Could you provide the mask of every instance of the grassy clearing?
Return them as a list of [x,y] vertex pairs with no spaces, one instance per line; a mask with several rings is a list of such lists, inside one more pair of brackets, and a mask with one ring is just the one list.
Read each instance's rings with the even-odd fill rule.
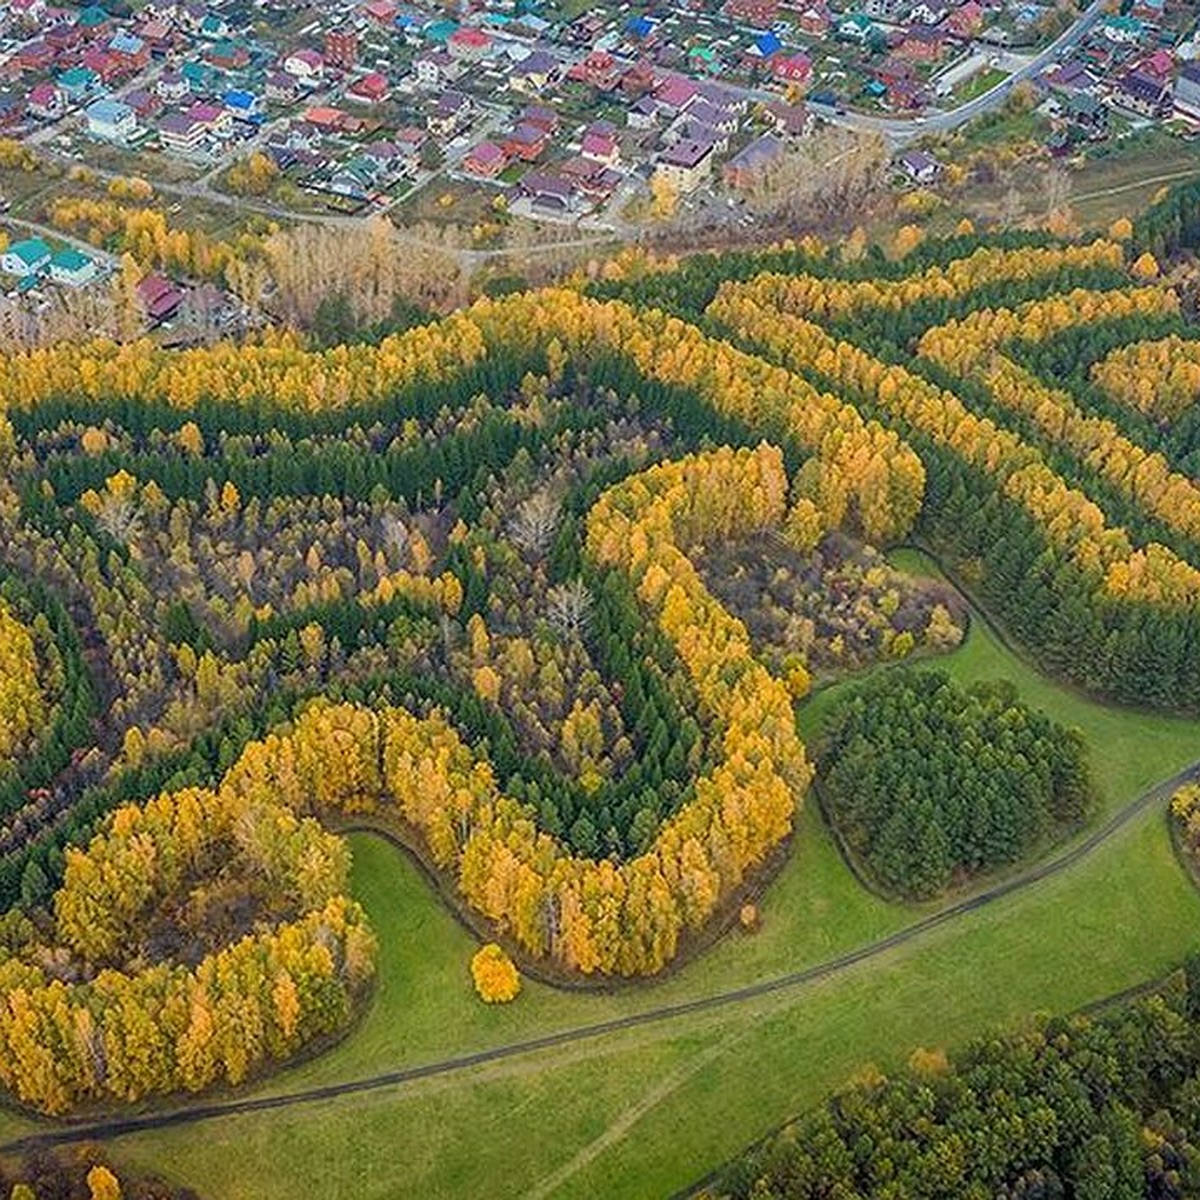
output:
[[[677,1190],[869,1062],[893,1066],[918,1045],[947,1045],[1037,1010],[1066,1011],[1160,973],[1200,946],[1200,900],[1172,854],[1161,808],[1147,811],[1073,868],[830,978],[740,1004],[407,1086],[292,1109],[241,1116],[120,1139],[116,1157],[201,1189],[212,1198],[464,1196],[649,1196]],[[763,898],[764,930],[753,936],[736,933],[662,983],[605,994],[558,992],[532,982],[509,1008],[487,1009],[472,997],[467,966],[473,943],[402,854],[369,835],[354,837],[354,889],[370,910],[382,946],[380,989],[362,1025],[329,1055],[285,1072],[257,1090],[264,1094],[353,1079],[721,991],[820,962],[909,924],[920,911],[874,898],[854,883],[811,806],[799,822],[795,853]],[[958,680],[1010,677],[1024,700],[1084,729],[1106,812],[1200,755],[1200,724],[1099,706],[1049,682],[1011,656],[977,619],[964,646],[942,662]],[[838,687],[805,704],[800,717],[806,736],[815,733]],[[926,571],[929,564],[908,553],[898,556],[905,569]]]

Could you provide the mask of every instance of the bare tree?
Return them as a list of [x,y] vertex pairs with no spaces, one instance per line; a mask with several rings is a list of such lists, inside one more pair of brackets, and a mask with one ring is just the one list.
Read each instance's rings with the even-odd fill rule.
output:
[[96,518],[97,524],[117,542],[128,545],[137,540],[141,532],[141,515],[130,498],[105,489],[101,494],[101,506]]
[[560,517],[560,504],[549,492],[541,491],[533,495],[523,503],[507,525],[511,540],[529,556],[536,560],[544,557],[552,542]]
[[550,623],[561,635],[569,637],[581,637],[585,632],[591,620],[593,601],[590,591],[581,579],[577,578],[567,583],[555,586],[548,591],[546,613]]

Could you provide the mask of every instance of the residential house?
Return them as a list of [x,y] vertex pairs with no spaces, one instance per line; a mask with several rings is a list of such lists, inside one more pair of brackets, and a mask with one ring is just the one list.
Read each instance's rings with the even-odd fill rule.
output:
[[299,97],[302,90],[300,83],[294,76],[282,71],[277,71],[268,75],[265,86],[265,95],[268,102],[285,103],[294,103]]
[[82,65],[96,74],[103,85],[108,86],[113,84],[127,73],[122,64],[118,59],[99,46],[92,46],[84,51],[81,60]]
[[162,99],[152,90],[148,88],[136,88],[125,94],[123,100],[135,113],[139,122],[147,121],[156,116],[163,106]]
[[586,84],[602,92],[613,92],[620,86],[623,70],[610,52],[600,50],[591,52],[582,61],[571,66],[567,73],[568,79]]
[[381,103],[387,99],[390,93],[390,86],[386,76],[378,72],[371,72],[356,80],[347,87],[345,94],[347,99],[361,104],[372,105]]
[[518,183],[516,191],[519,197],[527,199],[534,210],[549,215],[566,216],[578,211],[580,204],[580,195],[571,180],[541,172],[528,172]]
[[918,184],[925,185],[932,183],[941,174],[943,167],[939,160],[929,153],[919,150],[910,150],[898,155],[897,164],[909,180]]
[[136,30],[137,34],[149,47],[152,58],[163,58],[177,45],[178,38],[171,24],[162,20],[148,20],[139,24]]
[[27,72],[38,73],[45,71],[50,68],[58,56],[58,52],[45,38],[28,41],[17,51],[14,60],[20,69]]
[[1070,129],[1077,137],[1082,137],[1092,140],[1101,140],[1107,137],[1109,129],[1109,109],[1098,97],[1084,92],[1078,92],[1068,98],[1063,113]]
[[1162,80],[1146,74],[1139,69],[1124,72],[1118,79],[1112,94],[1114,102],[1123,108],[1152,119],[1164,119],[1170,115],[1173,105],[1172,86],[1170,80]]
[[128,104],[107,98],[103,98],[94,101],[85,109],[86,128],[90,136],[103,140],[121,144],[127,143],[137,132],[138,126],[136,113]]
[[977,37],[983,29],[987,18],[987,10],[976,0],[968,0],[947,16],[943,22],[943,26],[951,35],[965,40]]
[[726,0],[722,10],[725,16],[731,20],[758,29],[771,29],[777,20],[779,12],[779,0]]
[[723,168],[723,178],[727,187],[737,190],[743,190],[752,186],[784,153],[784,142],[773,133],[766,133],[752,141],[729,160]]
[[911,6],[911,0],[864,0],[860,7],[869,18],[895,22],[905,15],[906,10]]
[[426,131],[416,126],[406,126],[396,130],[394,137],[394,144],[407,159],[416,160],[422,148],[428,140],[428,135]]
[[1165,0],[1135,0],[1130,11],[1131,16],[1147,24],[1158,26],[1162,25],[1165,12]]
[[64,71],[57,76],[57,85],[70,103],[78,103],[99,90],[101,81],[99,76],[92,69],[82,66],[76,66]]
[[47,243],[40,238],[29,238],[10,244],[0,257],[0,271],[21,278],[31,277],[40,274],[48,265],[53,254]]
[[532,163],[540,158],[550,143],[551,135],[544,127],[526,122],[522,122],[515,127],[513,131],[506,135],[502,143],[504,151],[510,158]]
[[433,50],[418,56],[414,61],[414,69],[418,82],[423,86],[429,88],[441,87],[458,78],[463,69],[461,63],[443,50]]
[[50,277],[54,282],[71,287],[81,287],[97,278],[99,272],[98,265],[95,259],[69,246],[53,254],[48,264]]
[[508,164],[508,156],[503,147],[492,141],[483,141],[473,148],[464,158],[463,167],[467,172],[480,178],[495,179],[501,174]]
[[185,298],[182,290],[161,274],[152,272],[142,279],[136,289],[137,295],[149,321],[153,324],[159,324],[167,320],[176,313]]
[[786,55],[777,55],[770,62],[771,71],[775,78],[786,84],[802,85],[808,80],[812,69],[812,60],[802,51]]
[[774,102],[767,105],[764,111],[776,134],[788,141],[793,142],[809,135],[815,120],[804,103],[788,104],[781,102]]
[[829,10],[823,2],[809,5],[801,9],[797,23],[802,32],[814,38],[825,38],[833,27],[833,20]]
[[561,77],[561,66],[554,56],[543,50],[536,50],[514,66],[509,73],[508,86],[513,90],[526,95],[540,95]]
[[894,52],[896,56],[908,61],[927,64],[939,62],[946,51],[949,41],[948,34],[943,30],[922,25],[915,25],[908,28]]
[[476,62],[483,58],[491,48],[492,40],[486,32],[474,26],[461,26],[452,33],[447,42],[447,51],[454,58],[467,63]]
[[323,74],[324,61],[320,53],[310,48],[303,48],[289,52],[284,58],[281,65],[284,71],[294,77],[303,85],[314,85],[319,82]]
[[665,149],[659,156],[655,165],[655,177],[663,180],[680,195],[692,193],[710,177],[714,156],[714,147],[711,142],[684,139]]
[[363,15],[373,24],[384,30],[392,30],[399,7],[391,0],[369,0],[361,8]]
[[609,121],[598,121],[591,124],[585,131],[582,139],[581,150],[582,156],[612,168],[617,166],[620,160],[620,147],[615,126]]
[[427,126],[431,134],[444,138],[452,137],[469,122],[472,109],[471,102],[468,97],[458,91],[446,91],[439,96],[434,107],[427,120]]
[[918,0],[909,11],[907,20],[911,23],[932,26],[937,25],[946,19],[949,13],[949,5],[941,0]]
[[1188,64],[1183,68],[1176,82],[1173,97],[1174,108],[1177,114],[1192,122],[1200,122],[1200,60]]
[[62,116],[66,110],[66,97],[62,90],[53,83],[48,81],[37,84],[30,91],[27,97],[28,111],[38,119],[52,121]]
[[114,30],[113,19],[107,11],[98,5],[89,5],[80,9],[76,22],[83,36],[92,39],[101,39],[106,37]]
[[864,14],[852,13],[841,18],[836,25],[836,36],[841,40],[863,45],[871,38],[875,31],[875,27],[871,19]]
[[1141,21],[1134,17],[1125,15],[1114,15],[1106,18],[1101,26],[1102,35],[1111,42],[1118,45],[1137,45],[1142,39],[1145,34],[1145,27]]
[[548,134],[553,135],[559,129],[559,118],[557,113],[553,108],[543,105],[530,105],[525,107],[520,117],[520,123],[532,125],[544,130]]
[[699,95],[699,84],[683,76],[673,75],[664,79],[655,90],[654,97],[659,115],[669,120],[673,120],[695,102]]
[[124,72],[128,74],[136,74],[145,68],[150,62],[150,47],[143,39],[127,31],[122,30],[114,34],[107,44],[107,52],[119,62]]
[[237,72],[245,70],[250,65],[251,57],[249,49],[241,40],[226,38],[219,39],[203,52],[203,61],[221,72]]
[[654,98],[646,94],[626,109],[626,121],[630,128],[640,130],[649,130],[655,128],[659,119],[659,107]]
[[621,77],[620,90],[625,96],[639,98],[653,90],[655,83],[655,74],[653,64],[645,59],[640,59],[625,70]]
[[265,112],[265,103],[262,97],[250,91],[241,89],[232,89],[225,92],[220,100],[235,120],[256,124],[260,122]]

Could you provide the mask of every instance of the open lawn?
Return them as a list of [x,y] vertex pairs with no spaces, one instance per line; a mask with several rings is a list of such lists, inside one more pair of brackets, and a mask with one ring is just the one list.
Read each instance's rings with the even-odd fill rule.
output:
[[[952,1045],[997,1023],[1020,1021],[1035,1011],[1067,1011],[1161,973],[1200,947],[1200,899],[1172,854],[1161,804],[1148,809],[1071,867],[824,978],[728,1005],[417,1082],[325,1101],[128,1136],[112,1144],[115,1158],[193,1186],[212,1200],[240,1197],[660,1196],[679,1189],[868,1063],[893,1066],[918,1045]],[[737,932],[665,981],[606,993],[563,992],[529,982],[515,1005],[489,1009],[473,999],[466,965],[474,944],[403,854],[371,835],[354,836],[354,890],[369,909],[381,942],[380,987],[363,1023],[333,1052],[272,1078],[256,1094],[290,1092],[446,1058],[712,994],[795,971],[872,943],[932,911],[884,902],[861,889],[842,863],[811,803],[799,823],[793,855],[762,898],[764,926],[755,936]],[[1098,706],[1046,680],[1009,653],[977,619],[965,644],[942,663],[959,679],[1010,677],[1024,700],[1085,731],[1106,814],[1200,756],[1200,723]],[[802,706],[802,728],[811,737],[837,688]],[[29,1125],[9,1118],[0,1131],[9,1137]],[[925,561],[905,551],[902,566],[926,570]]]

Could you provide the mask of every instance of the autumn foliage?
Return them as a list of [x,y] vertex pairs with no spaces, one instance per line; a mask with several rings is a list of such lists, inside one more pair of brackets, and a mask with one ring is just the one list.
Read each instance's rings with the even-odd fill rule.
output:
[[518,971],[510,958],[497,943],[487,943],[473,956],[471,962],[471,974],[477,994],[486,1004],[510,1003],[519,994],[521,985]]

